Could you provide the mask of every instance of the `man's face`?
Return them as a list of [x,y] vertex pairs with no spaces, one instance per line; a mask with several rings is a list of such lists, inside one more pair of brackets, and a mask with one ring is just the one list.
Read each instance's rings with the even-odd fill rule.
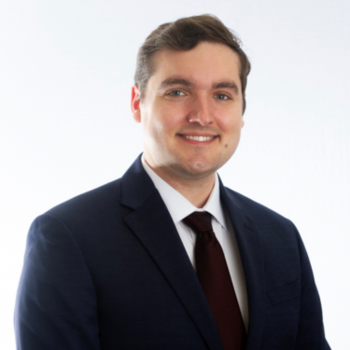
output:
[[132,90],[132,108],[134,119],[142,123],[144,134],[144,154],[146,162],[164,179],[170,178],[174,181],[202,179],[213,175],[215,171],[228,161],[235,151],[238,145],[243,124],[242,113],[243,100],[239,75],[239,59],[235,52],[226,45],[215,43],[202,42],[193,49],[188,51],[161,50],[154,55],[155,72],[149,79],[142,103],[138,86],[134,86]]

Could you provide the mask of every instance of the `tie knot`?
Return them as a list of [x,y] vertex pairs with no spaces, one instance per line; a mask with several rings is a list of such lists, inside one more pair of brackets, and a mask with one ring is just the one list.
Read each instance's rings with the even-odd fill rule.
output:
[[194,212],[182,220],[184,221],[183,222],[193,230],[196,234],[200,234],[200,233],[212,231],[211,219],[212,215],[207,212]]

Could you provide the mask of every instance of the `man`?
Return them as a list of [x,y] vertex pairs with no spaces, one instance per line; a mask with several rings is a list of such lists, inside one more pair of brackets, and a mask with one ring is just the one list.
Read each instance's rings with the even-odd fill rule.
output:
[[181,19],[175,22],[162,25],[148,36],[139,53],[131,104],[134,120],[142,124],[144,135],[144,154],[138,158],[121,179],[79,196],[52,209],[35,220],[29,232],[23,272],[18,293],[15,316],[15,325],[18,349],[153,349],[218,349],[280,350],[299,349],[330,349],[324,335],[321,306],[308,258],[299,234],[291,222],[270,210],[223,186],[215,172],[234,154],[239,142],[245,106],[245,91],[250,65],[235,36],[216,17],[205,15]]

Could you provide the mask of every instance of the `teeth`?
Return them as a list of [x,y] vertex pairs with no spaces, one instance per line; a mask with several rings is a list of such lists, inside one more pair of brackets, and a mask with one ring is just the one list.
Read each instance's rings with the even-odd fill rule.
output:
[[188,139],[189,139],[202,142],[208,141],[213,139],[214,137],[213,135],[212,137],[206,136],[189,136],[185,135],[184,137]]

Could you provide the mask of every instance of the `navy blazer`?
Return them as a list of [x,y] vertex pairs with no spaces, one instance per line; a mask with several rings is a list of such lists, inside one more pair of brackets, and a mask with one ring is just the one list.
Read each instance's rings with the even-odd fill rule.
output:
[[[114,350],[118,349],[185,350],[223,350],[215,322],[199,282],[169,213],[157,190],[143,168],[139,157],[122,178],[70,200],[52,209],[34,221],[29,231],[22,275],[19,286],[15,312],[15,326],[17,350]],[[295,226],[287,219],[220,184],[221,199],[231,219],[242,259],[248,295],[249,325],[246,349],[251,350],[330,349],[324,335],[321,306],[307,254]]]

